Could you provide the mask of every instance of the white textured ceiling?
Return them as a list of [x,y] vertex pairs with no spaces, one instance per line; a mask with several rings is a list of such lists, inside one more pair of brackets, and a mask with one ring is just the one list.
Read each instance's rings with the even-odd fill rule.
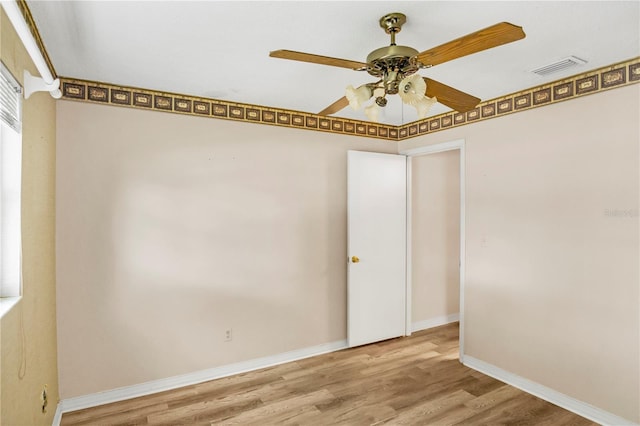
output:
[[[640,1],[503,1],[499,2],[423,1],[324,1],[195,1],[34,1],[28,3],[57,73],[62,76],[309,112],[318,112],[342,96],[348,83],[355,86],[374,80],[364,72],[268,57],[271,50],[287,49],[365,62],[370,51],[389,44],[389,36],[379,27],[378,18],[392,11],[407,14],[407,21],[396,41],[422,51],[502,21],[522,26],[526,34],[525,39],[420,71],[421,75],[430,77],[485,100],[497,97],[611,64],[640,56]],[[417,120],[415,109],[401,104],[397,96],[391,96],[383,121],[393,125]],[[587,64],[543,77],[530,73],[532,69],[557,61],[571,55],[587,60]],[[366,119],[362,112],[346,108],[335,115],[349,118]],[[436,105],[429,115],[449,111],[447,107]]]

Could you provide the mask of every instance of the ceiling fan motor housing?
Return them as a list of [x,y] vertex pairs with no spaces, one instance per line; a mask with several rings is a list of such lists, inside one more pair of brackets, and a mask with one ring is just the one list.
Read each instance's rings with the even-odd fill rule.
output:
[[406,46],[391,45],[377,49],[370,53],[367,57],[367,71],[370,75],[384,79],[385,89],[388,94],[394,94],[398,93],[398,83],[407,76],[412,75],[420,69],[420,65],[415,57],[419,53],[416,49]]

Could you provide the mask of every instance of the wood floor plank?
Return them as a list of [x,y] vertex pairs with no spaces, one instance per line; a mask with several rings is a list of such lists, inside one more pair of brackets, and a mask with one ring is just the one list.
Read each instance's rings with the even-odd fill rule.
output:
[[504,385],[499,388],[477,397],[472,400],[465,403],[466,406],[478,411],[483,411],[504,401],[516,398],[522,395],[523,391],[508,385]]
[[557,426],[593,426],[590,421],[462,365],[458,359],[458,323],[419,332],[410,337],[394,339],[331,353],[130,400],[63,414],[62,425],[281,425],[416,425],[495,425],[499,424]]
[[429,419],[441,414],[454,407],[457,407],[469,400],[474,398],[474,396],[462,390],[460,390],[432,400],[427,400],[401,412],[398,416],[388,422],[394,425],[411,425],[416,423],[416,421],[422,422],[423,424],[429,421]]
[[315,405],[335,398],[329,391],[322,389],[311,393],[279,401],[253,409],[245,411],[232,418],[225,420],[224,424],[243,424],[275,424],[294,421],[296,417],[307,414],[308,412],[319,413]]
[[[329,403],[325,404],[316,405],[323,415],[323,419],[329,424],[374,424],[396,416],[396,411],[389,405],[383,402],[391,396],[393,392],[393,383],[382,381],[383,384],[376,388],[351,388],[349,393],[345,393],[345,388],[341,389],[341,395]],[[337,392],[331,392],[335,395]]]
[[201,400],[195,399],[188,402],[182,401],[178,404],[171,404],[168,409],[161,413],[154,413],[148,416],[148,423],[154,425],[169,424],[190,424],[203,421],[208,421],[228,418],[232,416],[264,405],[260,397],[267,390],[262,386],[249,391],[236,394],[232,394],[218,398],[212,398],[208,395],[203,396]]
[[63,426],[71,422],[75,425],[92,425],[103,421],[111,423],[123,424],[127,423],[130,424],[143,425],[148,424],[147,420],[147,416],[151,414],[163,412],[169,408],[167,403],[162,403],[146,406],[138,406],[102,414],[94,413],[83,409],[84,413],[75,412],[76,416],[64,417],[61,422]]

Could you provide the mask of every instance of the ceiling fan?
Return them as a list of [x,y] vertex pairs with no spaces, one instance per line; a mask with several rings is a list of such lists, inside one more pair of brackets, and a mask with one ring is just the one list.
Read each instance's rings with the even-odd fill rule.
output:
[[355,88],[348,86],[344,96],[320,112],[319,115],[328,115],[336,113],[349,105],[357,110],[371,98],[375,98],[375,102],[365,108],[365,113],[371,121],[378,121],[380,111],[387,103],[386,95],[398,94],[404,103],[415,107],[420,118],[424,118],[433,104],[439,102],[459,112],[465,112],[472,109],[479,103],[480,99],[439,82],[415,73],[420,69],[427,68],[455,59],[478,52],[522,39],[526,36],[521,27],[505,22],[499,23],[422,52],[410,47],[397,45],[395,39],[407,17],[401,13],[390,13],[379,19],[380,25],[391,38],[390,45],[372,51],[367,57],[366,63],[288,50],[278,50],[270,52],[270,57],[314,63],[352,69],[358,71],[365,71],[372,76],[377,77],[378,81]]

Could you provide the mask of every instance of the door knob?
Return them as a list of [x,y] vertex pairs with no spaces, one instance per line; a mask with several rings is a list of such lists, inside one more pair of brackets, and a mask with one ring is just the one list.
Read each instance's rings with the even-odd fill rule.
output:
[[361,260],[356,256],[352,256],[351,260],[353,264],[354,263],[357,263]]

